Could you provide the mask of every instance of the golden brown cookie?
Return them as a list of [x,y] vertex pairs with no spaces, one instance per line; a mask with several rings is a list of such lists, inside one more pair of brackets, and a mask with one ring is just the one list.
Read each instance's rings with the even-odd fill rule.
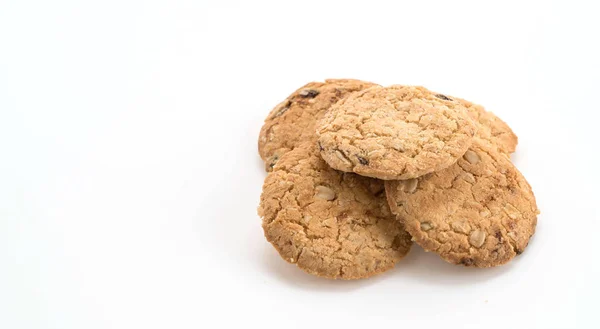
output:
[[466,152],[471,143],[477,127],[464,106],[459,102],[447,102],[446,96],[432,92],[422,87],[404,86],[397,85],[388,87],[376,86],[350,96],[334,105],[317,124],[317,135],[322,157],[333,168],[362,175],[386,180],[415,178],[428,173],[441,170],[451,165]]
[[414,241],[428,251],[434,251],[450,263],[481,267],[490,267],[503,264],[511,260],[514,256],[523,252],[535,230],[539,211],[530,185],[510,161],[507,155],[498,149],[493,143],[476,137],[472,146],[457,163],[442,171],[436,172],[411,180],[386,182],[386,192],[391,211],[397,215],[397,219],[405,224],[407,230],[412,236]]
[[509,154],[514,152],[518,143],[518,138],[507,124],[494,114],[494,113],[486,111],[482,106],[463,99],[443,95],[449,103],[455,101],[460,103],[466,107],[472,119],[480,124],[477,134],[479,137],[487,140],[497,145],[500,150],[506,154]]
[[266,163],[266,168],[268,172],[282,155],[304,142],[309,140],[316,143],[315,128],[315,123],[331,105],[352,93],[376,85],[372,83],[349,79],[329,79],[324,82],[311,82],[297,90],[272,110],[266,119],[259,136],[258,147],[260,156]]
[[385,198],[383,182],[349,173],[340,172],[332,169],[320,158],[318,152],[312,144],[305,144],[283,155],[266,178],[258,211],[263,220],[263,228],[266,237],[286,261],[293,263],[308,273],[323,277],[335,279],[356,279],[369,277],[390,269],[409,252],[411,244],[410,237],[404,229],[403,224],[396,220],[390,211]]

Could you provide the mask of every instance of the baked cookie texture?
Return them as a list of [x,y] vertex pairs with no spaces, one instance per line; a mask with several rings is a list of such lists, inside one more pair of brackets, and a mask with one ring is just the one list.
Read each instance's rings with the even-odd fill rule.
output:
[[311,82],[298,89],[273,109],[267,117],[259,134],[258,147],[260,156],[266,163],[266,170],[270,171],[279,158],[284,154],[306,141],[312,141],[316,144],[315,127],[316,121],[334,104],[348,95],[375,85],[373,83],[350,79],[329,79],[324,82]]
[[508,125],[493,113],[485,110],[483,106],[473,103],[469,101],[451,96],[444,96],[448,102],[458,102],[467,108],[467,110],[473,121],[479,123],[477,134],[479,137],[487,140],[496,145],[504,154],[510,154],[514,152],[518,143],[518,138],[516,135]]
[[456,164],[444,170],[410,180],[385,182],[387,198],[391,209],[399,221],[404,223],[407,230],[412,236],[414,241],[428,251],[436,252],[445,260],[451,263],[479,267],[491,267],[506,263],[519,254],[523,252],[535,230],[539,212],[531,187],[522,175],[513,165],[505,153],[489,141],[481,138],[475,138],[473,145]]
[[387,204],[382,181],[347,173],[337,171],[331,168],[320,158],[318,151],[312,143],[305,143],[282,156],[267,177],[264,183],[258,212],[262,219],[265,237],[286,261],[293,263],[308,273],[331,279],[353,279],[366,278],[390,269],[407,254],[411,246],[411,238],[404,228],[403,224],[395,219]]
[[449,101],[446,96],[432,92],[422,87],[396,85],[388,87],[375,86],[349,96],[333,106],[317,124],[318,143],[323,159],[334,169],[386,180],[413,178],[444,169],[455,163],[466,151],[471,144],[478,125],[472,121],[471,115],[461,102]]

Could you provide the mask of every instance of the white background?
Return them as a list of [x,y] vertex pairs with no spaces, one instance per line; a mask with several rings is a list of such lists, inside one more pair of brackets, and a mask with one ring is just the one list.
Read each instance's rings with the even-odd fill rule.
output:
[[[600,90],[598,10],[592,1],[411,1],[348,3],[247,1],[243,3],[192,1],[15,1],[0,1],[0,328],[217,328],[221,327],[302,328],[598,328],[599,282],[599,149]],[[332,281],[312,277],[282,260],[264,239],[256,209],[265,174],[255,146],[262,121],[271,108],[300,86],[309,81],[343,77],[363,79],[383,84],[414,84],[481,103],[510,124],[521,140],[513,159],[534,188],[541,211],[537,232],[525,253],[506,266],[492,269],[472,269],[449,265],[416,246],[395,269],[377,277],[359,281]]]

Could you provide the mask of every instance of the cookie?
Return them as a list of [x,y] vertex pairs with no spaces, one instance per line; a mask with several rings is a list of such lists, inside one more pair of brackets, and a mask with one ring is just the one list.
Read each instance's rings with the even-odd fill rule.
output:
[[448,101],[446,96],[432,92],[423,87],[403,86],[398,85],[389,87],[376,86],[352,95],[334,105],[317,124],[317,135],[322,157],[333,168],[366,176],[387,180],[415,178],[448,167],[464,154],[470,145],[477,128],[466,109],[461,103]]
[[479,267],[490,267],[504,264],[523,251],[534,233],[539,213],[531,187],[505,154],[489,141],[476,137],[472,146],[457,163],[442,171],[436,172],[411,180],[385,182],[387,198],[392,211],[405,226],[415,242],[428,251],[436,252],[445,260],[451,263]]
[[258,212],[262,218],[265,237],[286,261],[293,263],[308,273],[331,279],[356,279],[369,277],[390,269],[409,252],[411,244],[410,237],[400,222],[395,219],[387,204],[382,181],[334,170],[323,162],[313,144],[305,144],[283,155],[265,179]]
[[450,102],[456,101],[466,107],[472,119],[479,124],[477,135],[481,138],[488,140],[498,146],[499,149],[506,154],[510,154],[514,152],[518,143],[518,138],[516,135],[508,125],[493,113],[487,111],[480,105],[470,102],[466,100],[449,96],[443,96]]
[[346,79],[329,79],[324,82],[311,82],[297,90],[274,108],[267,117],[259,135],[258,148],[260,156],[266,163],[266,170],[270,171],[279,158],[284,154],[304,142],[311,141],[316,143],[315,130],[315,123],[331,105],[352,93],[375,85],[375,84],[358,80]]

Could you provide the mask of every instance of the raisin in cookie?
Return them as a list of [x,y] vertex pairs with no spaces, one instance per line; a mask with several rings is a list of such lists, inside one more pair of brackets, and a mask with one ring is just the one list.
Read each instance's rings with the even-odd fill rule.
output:
[[331,105],[354,92],[362,90],[375,85],[375,84],[358,80],[346,79],[329,79],[324,82],[311,82],[297,90],[272,110],[266,119],[259,136],[258,147],[260,156],[266,163],[266,168],[269,172],[277,160],[284,154],[307,140],[316,143],[315,128],[315,123]]
[[263,220],[263,227],[266,238],[286,261],[293,263],[308,273],[323,277],[335,279],[356,279],[369,277],[390,269],[409,252],[411,244],[410,237],[404,229],[403,224],[396,220],[389,210],[385,197],[383,182],[374,179],[337,171],[329,167],[321,158],[313,144],[305,144],[283,155],[266,178],[258,211]]
[[481,267],[490,267],[504,264],[523,251],[534,233],[539,213],[531,187],[505,154],[487,140],[475,138],[473,145],[456,164],[442,171],[436,172],[411,180],[385,182],[388,201],[392,212],[396,214],[399,221],[403,222],[414,241],[428,251],[434,251],[450,263]]
[[323,159],[335,169],[386,180],[415,178],[428,173],[441,170],[451,165],[466,152],[471,143],[477,127],[470,117],[465,107],[460,102],[447,102],[444,96],[430,91],[422,87],[404,86],[397,85],[388,87],[376,86],[352,95],[333,106],[317,124],[318,141]]

